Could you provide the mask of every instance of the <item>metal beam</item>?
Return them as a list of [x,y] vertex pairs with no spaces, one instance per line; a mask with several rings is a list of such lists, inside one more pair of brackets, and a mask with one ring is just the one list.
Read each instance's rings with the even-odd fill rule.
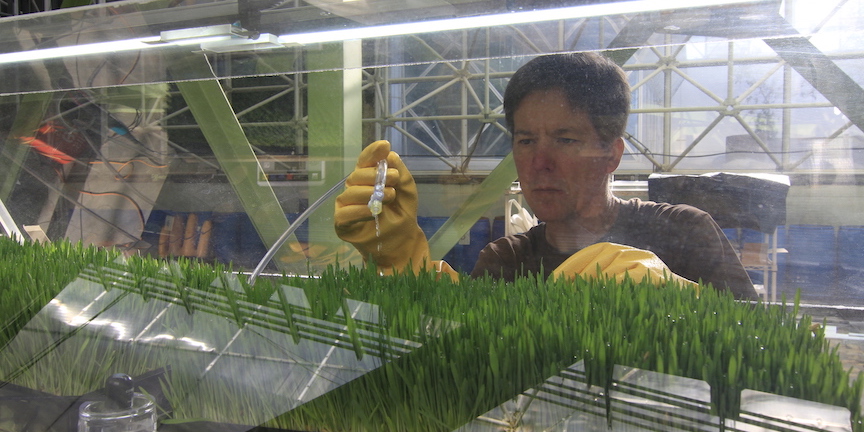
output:
[[657,22],[662,22],[657,19],[656,14],[644,13],[635,16],[629,20],[612,41],[608,45],[604,53],[617,64],[623,66],[640,48],[644,47],[650,36],[654,35]]
[[[359,41],[349,41],[342,43],[327,44],[319,49],[306,51],[306,65],[312,70],[321,70],[307,74],[308,136],[308,154],[310,160],[321,160],[324,164],[323,184],[309,187],[309,201],[311,202],[324,194],[354,169],[358,157],[363,147],[362,114],[362,47]],[[332,217],[316,217],[309,220],[310,243],[332,247],[341,243],[335,234]],[[317,211],[319,215],[332,215],[334,204],[327,209]]]
[[512,154],[511,152],[490,173],[477,188],[429,240],[430,256],[432,260],[442,259],[459,240],[493,204],[498,202],[505,191],[510,187],[517,176]]
[[[259,179],[265,178],[263,170],[232,109],[225,93],[219,82],[214,80],[177,82],[177,86],[201,129],[222,169],[226,174],[245,211],[250,218],[259,236],[267,248],[273,245],[287,229],[289,224],[274,192],[268,183],[259,183]],[[291,244],[297,244],[296,239],[289,239],[275,256],[277,265],[291,261]],[[200,57],[183,63],[184,68],[209,68],[204,58]]]
[[815,46],[806,37],[789,37],[787,38],[767,38],[763,41],[770,47],[800,75],[806,80],[860,129],[864,131],[864,89]]

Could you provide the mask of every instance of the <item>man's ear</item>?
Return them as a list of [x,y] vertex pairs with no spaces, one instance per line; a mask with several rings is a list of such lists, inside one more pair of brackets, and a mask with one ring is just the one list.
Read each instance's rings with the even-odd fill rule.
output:
[[618,167],[623,156],[625,145],[623,138],[619,137],[613,141],[610,147],[610,153],[609,157],[607,161],[607,167],[606,169],[608,175],[615,171]]

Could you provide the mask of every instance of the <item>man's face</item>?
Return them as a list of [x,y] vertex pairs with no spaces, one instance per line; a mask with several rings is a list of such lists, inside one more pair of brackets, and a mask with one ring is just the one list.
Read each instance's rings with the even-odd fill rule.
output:
[[514,113],[513,142],[513,155],[522,191],[530,207],[541,221],[549,223],[561,222],[589,216],[608,203],[608,175],[617,168],[623,149],[623,140],[619,138],[610,146],[604,146],[586,113],[572,108],[560,90],[552,89],[543,91],[535,91],[524,98]]

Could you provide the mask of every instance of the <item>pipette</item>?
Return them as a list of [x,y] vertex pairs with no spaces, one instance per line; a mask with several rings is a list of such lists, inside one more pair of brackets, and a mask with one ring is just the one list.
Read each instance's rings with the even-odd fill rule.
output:
[[377,166],[376,179],[373,192],[368,203],[368,207],[373,215],[377,217],[382,212],[383,208],[384,189],[386,180],[386,175],[388,166],[386,159],[383,159],[378,162]]

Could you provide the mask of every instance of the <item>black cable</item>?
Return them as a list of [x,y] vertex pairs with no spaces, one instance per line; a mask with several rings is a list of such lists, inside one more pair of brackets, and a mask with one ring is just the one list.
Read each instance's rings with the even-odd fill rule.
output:
[[107,196],[111,195],[123,197],[134,206],[138,213],[141,222],[142,228],[142,232],[144,231],[144,227],[146,224],[146,220],[143,211],[138,203],[128,195],[120,192],[112,191],[100,192],[96,192],[84,190],[80,190],[78,192],[86,195],[97,196]]

